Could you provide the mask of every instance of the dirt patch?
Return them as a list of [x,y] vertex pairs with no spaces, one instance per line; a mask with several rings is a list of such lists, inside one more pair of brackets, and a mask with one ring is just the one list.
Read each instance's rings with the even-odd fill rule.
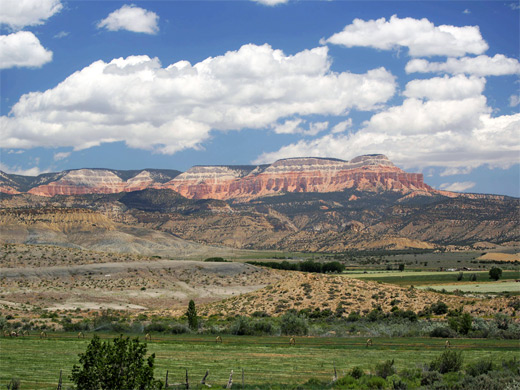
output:
[[477,258],[477,260],[488,260],[492,261],[509,262],[520,262],[520,253],[509,253],[491,252],[483,255]]

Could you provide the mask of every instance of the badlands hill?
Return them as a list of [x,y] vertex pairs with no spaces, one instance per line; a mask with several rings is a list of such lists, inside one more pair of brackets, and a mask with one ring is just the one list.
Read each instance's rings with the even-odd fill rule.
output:
[[520,199],[503,196],[454,193],[435,190],[423,182],[422,174],[404,172],[382,155],[366,155],[349,161],[317,158],[300,158],[280,160],[270,165],[248,166],[196,166],[183,173],[171,170],[122,171],[103,169],[82,169],[30,177],[0,173],[0,241],[5,243],[67,245],[90,249],[149,255],[196,252],[202,253],[223,251],[213,246],[247,249],[269,249],[316,252],[340,252],[355,249],[401,249],[412,248],[433,249],[450,245],[469,246],[481,242],[501,244],[520,240],[518,217]]

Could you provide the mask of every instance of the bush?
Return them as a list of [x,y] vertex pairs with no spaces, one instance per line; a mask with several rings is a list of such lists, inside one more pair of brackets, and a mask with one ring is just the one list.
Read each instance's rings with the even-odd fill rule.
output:
[[300,317],[293,313],[287,313],[282,316],[281,321],[281,333],[285,335],[308,335],[308,326],[307,322],[304,318]]
[[497,267],[492,267],[489,272],[489,274],[490,278],[496,281],[502,276],[502,269],[501,269]]
[[424,386],[431,386],[436,382],[442,381],[442,375],[437,371],[427,371],[423,373],[421,380],[421,385]]
[[301,262],[299,265],[299,270],[303,272],[307,272],[320,273],[322,272],[322,264],[318,262],[314,262],[313,260],[306,260],[308,261]]
[[145,333],[156,332],[161,333],[167,331],[168,328],[167,327],[164,323],[160,323],[154,322],[150,324],[146,326],[145,325],[144,331]]
[[472,281],[472,282],[477,281],[477,274],[473,273],[472,275],[471,273],[469,280]]
[[486,374],[490,371],[492,371],[494,368],[493,362],[490,360],[480,360],[476,362],[467,366],[466,371],[467,374],[474,377],[479,375]]
[[360,316],[359,312],[353,311],[351,312],[350,312],[346,320],[349,322],[355,322],[361,320],[361,316]]
[[351,389],[356,388],[356,379],[358,379],[350,375],[347,375],[343,377],[338,379],[334,384],[334,388],[344,388]]
[[397,372],[396,371],[394,367],[394,360],[387,360],[387,361],[380,363],[376,364],[375,371],[376,375],[381,377],[385,379],[389,376],[393,375]]
[[364,377],[367,378],[364,382],[365,386],[369,389],[383,389],[387,387],[387,384],[386,380],[381,377],[375,376],[371,376],[373,377]]
[[71,378],[76,390],[105,389],[146,390],[158,390],[163,388],[162,381],[154,379],[154,363],[155,355],[153,354],[145,360],[146,344],[141,344],[137,338],[133,340],[122,337],[114,339],[112,343],[108,341],[102,342],[96,334],[87,347],[86,352],[79,355],[79,366],[74,365],[72,371]]
[[183,324],[175,323],[170,326],[169,331],[172,334],[180,334],[191,333],[191,329],[187,326]]
[[230,261],[223,259],[225,258],[219,257],[209,257],[211,258],[207,258],[203,261],[208,262],[228,262]]
[[457,336],[456,332],[452,330],[453,329],[446,327],[440,326],[433,329],[430,333],[430,337],[448,338],[452,338]]
[[349,375],[354,378],[357,379],[361,378],[364,374],[364,372],[360,367],[356,366],[357,367],[353,367]]
[[450,372],[457,372],[461,369],[463,361],[462,352],[458,352],[451,350],[446,350],[437,358],[430,363],[430,369],[433,371],[438,371],[443,374]]
[[328,262],[323,264],[322,268],[322,272],[325,273],[341,273],[345,270],[345,266],[341,263],[337,261],[332,261],[334,262]]
[[469,313],[463,313],[457,315],[451,316],[448,321],[450,327],[455,331],[461,333],[459,334],[467,335],[471,329],[473,320]]
[[448,306],[443,302],[439,300],[437,303],[431,305],[431,309],[434,314],[439,315],[446,314],[448,311]]

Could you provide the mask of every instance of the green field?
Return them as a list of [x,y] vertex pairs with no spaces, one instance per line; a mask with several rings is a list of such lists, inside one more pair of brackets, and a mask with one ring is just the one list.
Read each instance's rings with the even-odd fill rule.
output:
[[[156,376],[164,381],[166,370],[169,370],[169,382],[183,382],[186,367],[194,384],[200,381],[206,370],[210,370],[209,383],[218,388],[226,383],[231,369],[235,372],[235,388],[240,388],[242,367],[246,385],[277,384],[300,384],[313,377],[326,381],[331,379],[335,363],[339,375],[343,375],[354,366],[360,366],[367,372],[373,370],[376,363],[393,358],[397,369],[412,368],[429,362],[444,351],[444,340],[425,338],[373,338],[374,346],[365,347],[366,338],[318,338],[308,337],[296,338],[296,346],[289,346],[288,337],[269,337],[223,336],[223,344],[215,344],[215,336],[173,335],[158,338],[148,344],[148,352],[156,354]],[[70,385],[68,378],[72,367],[78,360],[78,353],[85,351],[88,340],[79,340],[72,334],[53,334],[47,339],[41,340],[35,336],[14,339],[6,338],[0,339],[0,388],[4,387],[13,377],[20,378],[22,390],[31,389],[56,389],[60,370],[63,370],[63,389]],[[488,357],[496,361],[518,357],[518,340],[452,339],[452,347],[463,352],[465,363]],[[107,335],[100,335],[104,338],[115,337]]]
[[438,291],[443,290],[450,292],[457,290],[465,292],[488,293],[494,293],[509,292],[520,293],[520,283],[513,281],[505,281],[503,282],[493,282],[489,283],[475,282],[459,284],[434,285],[428,286],[421,286],[422,289],[431,288]]
[[[407,286],[412,285],[417,286],[426,285],[447,284],[450,282],[457,282],[457,277],[460,271],[442,272],[434,272],[426,271],[422,272],[406,271],[401,272],[397,271],[376,271],[378,272],[358,273],[345,273],[344,276],[367,280],[376,281],[403,286]],[[494,280],[490,279],[488,271],[464,271],[462,282],[468,282],[471,274],[477,274],[477,283],[496,283]],[[520,279],[520,271],[504,271],[500,280],[515,280]]]

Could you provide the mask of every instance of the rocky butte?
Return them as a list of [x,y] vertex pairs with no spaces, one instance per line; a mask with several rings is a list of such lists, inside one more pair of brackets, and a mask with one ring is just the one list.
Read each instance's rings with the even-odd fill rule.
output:
[[259,197],[291,192],[333,192],[351,189],[374,192],[387,191],[396,191],[404,194],[418,192],[425,194],[438,192],[423,182],[423,175],[419,173],[408,173],[395,166],[385,155],[379,154],[359,156],[349,161],[327,158],[293,158],[279,160],[270,165],[230,166],[195,166],[183,173],[172,170],[159,170],[147,169],[139,171],[121,171],[105,169],[81,169],[30,177],[0,173],[0,192],[12,194],[25,192],[41,196],[95,194],[104,194],[136,191],[148,188],[163,189],[172,189],[187,198],[194,199],[247,200]]

